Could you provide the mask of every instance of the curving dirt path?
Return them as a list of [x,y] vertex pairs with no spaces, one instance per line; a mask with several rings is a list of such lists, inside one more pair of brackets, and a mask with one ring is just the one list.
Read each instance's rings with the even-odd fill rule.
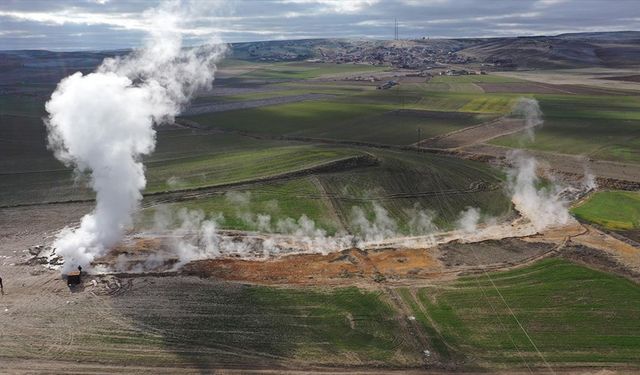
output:
[[524,121],[520,119],[503,117],[492,121],[474,126],[469,127],[424,140],[415,145],[423,148],[442,149],[457,149],[485,142],[501,136],[512,134],[523,130],[527,127]]

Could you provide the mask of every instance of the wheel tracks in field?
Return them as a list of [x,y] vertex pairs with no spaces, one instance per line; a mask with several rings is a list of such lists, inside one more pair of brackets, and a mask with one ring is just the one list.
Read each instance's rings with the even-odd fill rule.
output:
[[455,353],[457,348],[452,347],[445,339],[440,329],[436,323],[428,312],[428,309],[424,305],[418,295],[415,287],[411,287],[409,290],[411,298],[415,301],[416,305],[420,311],[425,317],[428,321],[435,332],[439,337],[440,341],[445,345],[450,352],[449,354]]
[[339,223],[343,230],[348,230],[348,220],[344,217],[344,213],[339,208],[335,201],[328,193],[324,185],[321,180],[316,176],[312,176],[311,179],[312,182],[320,192],[320,197],[324,200],[331,211],[332,216],[335,218],[337,223]]
[[293,195],[298,198],[317,199],[326,199],[348,201],[364,202],[385,200],[404,199],[410,198],[433,197],[471,194],[481,192],[486,192],[500,190],[499,186],[492,184],[486,184],[482,182],[477,182],[467,189],[444,189],[437,191],[408,192],[406,193],[394,193],[383,195],[379,195],[371,197],[356,197],[330,193],[325,190],[318,195],[306,194],[299,194]]
[[[191,353],[198,352],[202,354],[221,354],[236,357],[242,357],[248,359],[262,359],[267,358],[275,360],[287,360],[291,358],[260,351],[245,349],[222,343],[212,343],[204,348],[198,348],[187,345],[179,345],[175,347],[166,349],[169,351],[178,351],[185,350]],[[132,316],[132,326],[125,325],[123,321],[113,318],[109,319],[114,323],[121,325],[125,328],[132,328],[137,332],[149,334],[162,339],[167,342],[182,343],[188,338],[187,333],[181,334],[177,334],[170,330],[165,330],[144,322],[143,319],[139,319]],[[114,308],[108,301],[121,298],[126,291],[131,291],[135,288],[131,278],[127,282],[121,282],[122,287],[116,289],[115,293],[109,293],[98,298],[102,302],[94,310],[100,316],[111,316],[103,311]],[[145,310],[134,310],[134,313],[143,315],[147,313]],[[141,351],[136,346],[135,351]],[[134,301],[129,301],[129,303],[137,303]],[[130,335],[123,333],[125,337]]]
[[[452,151],[444,149],[424,147],[419,147],[415,145],[398,145],[352,140],[341,140],[329,138],[310,137],[286,135],[272,135],[268,134],[234,130],[212,126],[206,128],[209,131],[213,131],[223,133],[232,134],[259,140],[271,140],[290,141],[321,144],[341,145],[346,146],[364,147],[368,148],[423,153],[427,153],[454,156],[464,153],[461,151]],[[189,122],[194,124],[193,129],[201,130],[205,127],[191,120]],[[486,125],[488,123],[482,123],[471,127]],[[396,109],[389,112],[396,112]]]
[[[367,142],[296,136],[259,134],[250,132],[236,131],[222,128],[213,127],[209,129],[221,132],[239,135],[255,139],[270,140],[285,140],[310,143],[315,143],[339,145],[411,152],[435,154],[467,160],[475,160],[487,162],[498,161],[504,161],[505,153],[511,149],[505,147],[490,145],[479,142],[451,148],[439,148],[422,146],[414,144],[410,145],[395,145]],[[627,178],[628,175],[637,176],[637,173],[624,172],[624,169],[637,169],[638,165],[605,160],[597,160],[591,163],[590,168],[598,177],[598,183],[609,185],[625,190],[637,189],[640,180]],[[565,169],[563,162],[555,162],[547,159],[555,172],[572,175],[583,174],[583,167],[578,170]],[[503,120],[503,118],[493,120],[461,129],[439,136],[440,138],[445,136],[472,130],[485,126],[490,126]],[[536,156],[540,156],[544,159],[544,154],[554,157],[576,159],[576,155],[527,150]],[[622,174],[598,173],[598,171],[610,170],[609,165],[614,169],[622,169]],[[478,146],[491,149],[487,151],[475,150]],[[522,127],[508,133],[511,134],[526,129]],[[418,144],[423,144],[428,140],[423,140]],[[492,138],[507,134],[503,133]],[[488,140],[483,138],[482,142]]]
[[384,286],[382,289],[389,298],[400,314],[398,317],[398,321],[404,332],[403,336],[411,339],[406,341],[411,341],[410,343],[414,350],[422,356],[423,363],[426,365],[431,365],[435,364],[434,361],[427,361],[424,355],[424,350],[429,347],[433,353],[434,351],[431,342],[417,320],[408,318],[414,315],[414,313],[404,300],[394,288]]
[[[317,164],[304,168],[254,179],[240,181],[221,184],[216,185],[166,191],[143,193],[143,197],[152,202],[143,202],[143,207],[184,200],[195,199],[225,191],[226,189],[257,185],[281,181],[285,181],[314,174],[329,173],[376,165],[380,161],[371,154],[366,153],[359,155],[351,156]],[[85,203],[94,202],[96,199],[70,199],[70,200],[12,204],[8,205],[1,205],[0,209],[58,204]]]
[[520,132],[528,128],[523,120],[506,117],[500,117],[500,118],[479,124],[427,139],[413,145],[421,148],[423,146],[437,149],[452,150],[458,150],[462,148],[489,141],[496,138]]

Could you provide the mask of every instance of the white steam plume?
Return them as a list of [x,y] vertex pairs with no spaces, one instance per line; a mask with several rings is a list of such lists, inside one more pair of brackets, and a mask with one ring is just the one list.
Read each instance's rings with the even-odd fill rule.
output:
[[597,183],[595,176],[591,171],[591,170],[586,162],[585,162],[583,166],[584,171],[583,175],[582,186],[587,192],[597,189],[598,186]]
[[523,98],[518,98],[518,99],[513,108],[511,114],[523,118],[525,122],[525,126],[521,142],[533,142],[535,138],[535,128],[543,126],[543,114],[536,99],[528,98]]
[[155,143],[155,132],[152,125],[172,120],[195,92],[211,84],[215,68],[214,64],[223,54],[225,48],[218,43],[192,49],[182,49],[181,21],[190,17],[182,11],[180,2],[171,2],[144,13],[145,20],[150,26],[150,35],[143,48],[126,57],[106,59],[95,72],[85,75],[79,72],[62,80],[46,105],[49,116],[47,123],[49,144],[58,159],[82,172],[91,172],[91,187],[96,191],[96,207],[93,212],[83,217],[79,228],[62,230],[54,243],[57,254],[65,258],[64,272],[78,265],[89,266],[92,260],[119,241],[123,233],[131,224],[131,215],[137,209],[146,181],[141,157],[154,151]]
[[[540,187],[540,181],[537,175],[538,163],[535,158],[520,150],[513,150],[506,155],[507,160],[512,167],[507,171],[508,183],[507,187],[512,196],[512,201],[520,214],[531,221],[536,230],[540,231],[551,226],[567,224],[571,219],[568,209],[568,203],[562,196],[562,188],[552,181],[545,187]],[[525,121],[526,127],[523,138],[529,141],[533,141],[535,128],[543,126],[542,113],[537,100],[528,98],[520,98],[513,109],[512,113],[523,116]]]
[[460,213],[460,216],[456,223],[456,228],[466,233],[472,233],[476,231],[481,218],[480,209],[473,207],[469,207]]
[[359,235],[364,242],[377,242],[396,236],[398,231],[398,225],[390,216],[387,210],[377,203],[373,203],[372,207],[373,211],[373,218],[372,222],[367,219],[365,211],[361,208],[356,206],[352,207],[351,218],[351,225]]
[[537,166],[537,162],[535,158],[527,155],[519,150],[508,153],[507,158],[512,162],[513,168],[508,171],[508,187],[512,194],[512,200],[517,210],[525,217],[529,219],[538,231],[542,230],[553,225],[563,225],[568,223],[571,219],[568,209],[568,203],[561,196],[562,189],[555,184],[545,187],[538,187],[539,183],[539,179],[536,174]]

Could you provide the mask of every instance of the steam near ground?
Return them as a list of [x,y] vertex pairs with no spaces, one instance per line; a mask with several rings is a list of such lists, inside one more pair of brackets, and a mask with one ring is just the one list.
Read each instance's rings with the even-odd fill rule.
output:
[[[534,234],[549,227],[567,224],[572,220],[568,210],[569,201],[564,196],[568,188],[551,179],[543,185],[538,176],[541,167],[535,158],[517,149],[507,155],[507,182],[506,189],[516,209],[526,223],[515,229],[513,225],[499,224],[497,218],[486,216],[477,207],[468,207],[460,213],[453,231],[444,232],[435,225],[436,213],[416,205],[406,212],[408,219],[408,228],[401,230],[399,225],[385,208],[375,202],[367,206],[353,206],[347,221],[352,233],[340,232],[330,235],[304,214],[299,217],[274,220],[269,213],[249,211],[250,193],[228,192],[225,197],[236,207],[235,217],[264,235],[234,237],[219,230],[225,219],[221,214],[214,214],[207,217],[202,211],[189,211],[182,209],[175,213],[168,211],[160,211],[155,220],[155,230],[170,231],[169,223],[178,223],[179,228],[170,234],[172,252],[166,255],[178,258],[175,269],[192,260],[226,256],[263,257],[293,253],[325,253],[342,250],[354,246],[363,248],[389,245],[400,246],[430,246],[454,240],[474,242],[482,240]],[[522,137],[532,141],[535,128],[543,124],[542,113],[537,102],[533,99],[524,98],[517,101],[513,109],[514,115],[523,117],[526,126]],[[585,170],[585,188],[591,189],[595,181]],[[126,258],[118,266],[127,268]],[[268,202],[272,206],[277,209],[277,202]]]
[[172,120],[195,92],[210,85],[215,71],[215,62],[221,58],[225,48],[215,41],[194,49],[182,49],[181,21],[190,17],[179,2],[169,2],[144,13],[144,21],[150,24],[152,30],[143,48],[125,57],[105,59],[96,72],[85,75],[78,72],[62,80],[46,105],[49,116],[47,122],[49,145],[58,159],[80,172],[90,172],[91,186],[96,192],[96,207],[93,212],[83,217],[79,228],[62,230],[54,244],[57,254],[65,258],[64,271],[79,265],[87,267],[95,257],[102,254],[121,239],[124,231],[132,224],[131,217],[136,210],[146,183],[141,157],[153,152],[155,145],[155,132],[152,125]]
[[[218,42],[183,51],[179,22],[186,17],[179,3],[169,3],[147,13],[148,20],[156,25],[145,47],[124,58],[106,59],[96,72],[86,75],[77,73],[62,80],[46,106],[48,113],[49,144],[58,158],[78,171],[91,173],[91,183],[98,196],[95,210],[83,218],[79,228],[63,230],[52,245],[65,260],[63,272],[79,265],[88,268],[92,262],[121,240],[125,231],[132,226],[132,216],[137,209],[146,182],[141,157],[153,152],[155,144],[154,124],[170,121],[197,91],[211,84],[217,61],[225,51]],[[170,233],[168,251],[149,254],[143,263],[137,262],[135,271],[153,269],[170,259],[176,259],[174,269],[193,260],[232,255],[262,257],[294,252],[333,252],[354,246],[363,247],[381,246],[395,238],[401,238],[395,244],[427,246],[453,240],[469,241],[518,235],[511,226],[497,223],[497,219],[485,216],[478,208],[470,207],[460,212],[455,229],[445,236],[434,223],[436,214],[417,205],[405,213],[410,218],[404,231],[384,207],[374,202],[368,207],[353,206],[348,220],[352,233],[340,232],[330,235],[307,216],[274,220],[269,213],[255,213],[248,209],[250,194],[230,193],[226,196],[238,209],[235,215],[249,226],[266,235],[233,236],[219,229],[224,221],[223,215],[183,209],[173,212],[166,208],[156,213],[154,232]],[[516,209],[527,222],[521,234],[532,234],[551,226],[567,224],[571,219],[567,209],[568,202],[562,195],[566,189],[552,181],[542,187],[537,173],[540,166],[535,158],[521,151],[508,153],[507,188]],[[512,114],[524,118],[523,141],[533,141],[535,128],[543,124],[542,113],[535,99],[522,98],[517,101]],[[118,256],[116,267],[119,271],[131,270],[127,254]],[[585,186],[593,188],[595,181],[585,172]]]
[[533,142],[535,138],[535,130],[543,125],[544,121],[542,116],[542,112],[536,99],[528,98],[519,98],[513,107],[511,113],[514,116],[523,118],[525,122],[525,126],[520,139],[520,143],[522,144],[526,142]]

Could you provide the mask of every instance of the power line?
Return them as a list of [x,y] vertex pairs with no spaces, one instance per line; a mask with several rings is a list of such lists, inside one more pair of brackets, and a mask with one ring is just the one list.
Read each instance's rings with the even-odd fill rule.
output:
[[510,314],[514,319],[521,330],[522,330],[526,337],[552,374],[556,374],[554,370],[541,352],[515,314],[497,287],[493,280],[489,274],[486,269],[482,268],[483,272],[490,282],[504,304],[507,308]]

